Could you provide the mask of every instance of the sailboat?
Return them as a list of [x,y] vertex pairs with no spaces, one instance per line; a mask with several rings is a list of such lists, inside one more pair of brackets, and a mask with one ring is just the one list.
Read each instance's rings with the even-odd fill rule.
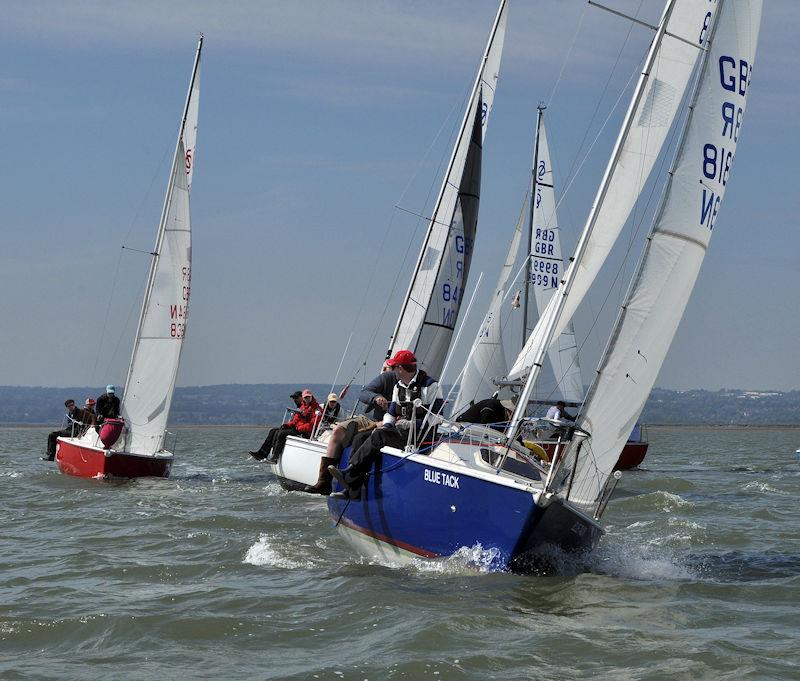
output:
[[[358,551],[368,557],[398,561],[445,558],[463,550],[480,551],[483,564],[495,570],[526,570],[531,556],[554,547],[567,551],[592,550],[604,532],[600,521],[617,481],[612,469],[652,387],[689,298],[716,223],[740,133],[749,88],[761,16],[762,0],[668,0],[658,25],[616,143],[570,265],[551,300],[511,369],[511,377],[527,376],[514,416],[504,434],[478,426],[440,427],[441,441],[425,447],[384,448],[358,499],[328,497],[328,510],[340,534]],[[516,439],[520,432],[537,424],[525,416],[525,409],[545,358],[602,265],[653,168],[688,90],[687,107],[673,162],[643,252],[575,427],[548,470],[543,470]]]
[[[482,148],[494,99],[505,35],[507,16],[507,0],[501,0],[450,158],[449,162],[405,298],[387,352],[387,358],[400,349],[411,349],[430,375],[439,377],[449,350],[468,278],[477,228],[481,173]],[[326,447],[325,443],[290,436],[278,463],[273,465],[273,471],[286,489],[296,489],[316,485]]]
[[89,429],[80,437],[58,437],[56,460],[60,470],[67,474],[86,478],[168,476],[173,462],[173,453],[166,448],[166,427],[188,321],[191,275],[190,193],[194,166],[198,119],[200,62],[203,40],[202,34],[198,43],[154,248],[152,252],[147,282],[121,405],[121,418],[117,428]]

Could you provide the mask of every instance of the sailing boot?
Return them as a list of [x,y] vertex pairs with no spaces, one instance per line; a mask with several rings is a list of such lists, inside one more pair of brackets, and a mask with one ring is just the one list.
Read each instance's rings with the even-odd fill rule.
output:
[[265,459],[270,453],[261,449],[254,451],[249,451],[249,454],[256,459],[260,461]]
[[328,469],[328,467],[336,462],[336,459],[322,456],[321,459],[317,483],[312,486],[306,486],[303,491],[308,493],[326,495],[330,495],[332,488],[332,476]]

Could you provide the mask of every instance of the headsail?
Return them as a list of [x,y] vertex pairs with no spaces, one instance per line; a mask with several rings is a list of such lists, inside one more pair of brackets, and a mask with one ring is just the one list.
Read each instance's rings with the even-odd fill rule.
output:
[[697,60],[697,38],[705,26],[708,3],[695,0],[669,0],[667,4],[622,128],[576,251],[575,261],[568,271],[559,295],[552,298],[525,346],[509,372],[511,379],[524,376],[538,363],[537,356],[544,353],[570,321],[621,231],[650,173],[670,129]]
[[502,0],[489,39],[430,223],[387,355],[401,349],[411,349],[430,374],[439,378],[449,348],[468,277],[476,229],[480,190],[481,150],[495,93],[506,26],[506,0]]
[[591,506],[597,502],[627,437],[640,414],[658,374],[687,303],[706,252],[729,177],[741,129],[752,72],[760,24],[763,0],[719,0],[699,34],[706,52],[690,114],[679,145],[668,183],[641,259],[577,424],[592,434],[581,446],[569,496],[576,503]]
[[123,397],[122,414],[130,431],[125,446],[133,453],[154,453],[161,450],[176,379],[188,316],[191,276],[191,235],[189,194],[194,155],[184,143],[189,140],[193,152],[196,139],[199,86],[199,68],[203,37],[199,42],[188,95],[182,119],[144,299]]

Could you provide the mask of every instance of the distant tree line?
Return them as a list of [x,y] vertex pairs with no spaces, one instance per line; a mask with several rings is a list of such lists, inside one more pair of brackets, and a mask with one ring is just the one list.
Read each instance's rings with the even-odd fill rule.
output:
[[[781,425],[800,426],[800,391],[778,392],[734,390],[709,391],[705,390],[674,391],[656,388],[651,394],[642,415],[642,422],[652,425],[747,425],[754,426]],[[231,384],[176,388],[170,416],[171,424],[233,425],[278,423],[284,415],[286,407],[291,406],[289,395],[297,389],[310,388],[322,403],[326,398],[331,387],[321,384]],[[59,424],[64,412],[63,401],[72,397],[80,404],[88,397],[96,398],[103,392],[102,388],[74,387],[68,388],[0,386],[0,425]],[[342,402],[346,413],[353,408],[361,386],[353,388]]]

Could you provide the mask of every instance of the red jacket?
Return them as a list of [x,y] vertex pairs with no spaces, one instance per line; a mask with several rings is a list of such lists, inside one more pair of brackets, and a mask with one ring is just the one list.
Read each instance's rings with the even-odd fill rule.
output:
[[294,427],[297,431],[306,436],[310,436],[320,419],[322,410],[315,398],[312,398],[311,403],[307,405],[303,402],[298,411],[286,425],[290,427]]

